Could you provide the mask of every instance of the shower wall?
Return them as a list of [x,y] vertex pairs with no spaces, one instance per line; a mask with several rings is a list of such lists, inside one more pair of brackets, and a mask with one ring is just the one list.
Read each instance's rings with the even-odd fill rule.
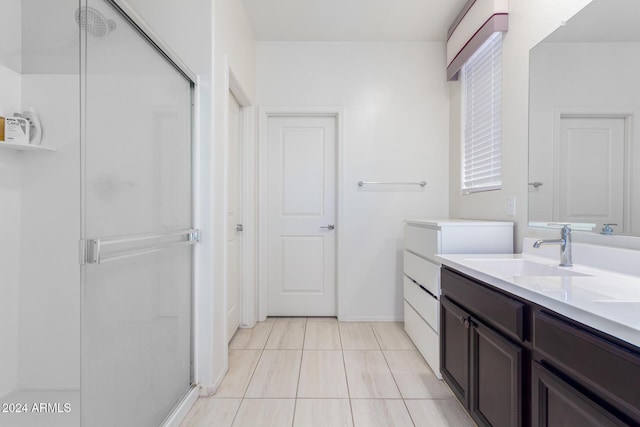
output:
[[22,166],[21,253],[20,301],[19,310],[19,351],[18,384],[21,388],[80,389],[80,283],[78,245],[80,237],[80,194],[79,93],[79,75],[61,74],[24,74],[22,78],[22,107],[35,106],[43,123],[44,133],[42,144],[57,149],[55,153],[24,153]]
[[[21,50],[22,24],[21,20],[22,12],[21,0],[3,0],[2,5],[2,14],[7,18],[2,20],[2,25],[0,25],[0,64],[19,73],[21,69],[22,59]],[[1,86],[2,92],[4,95],[6,86]],[[3,98],[3,103],[6,101]]]
[[[20,249],[21,171],[21,158],[18,152],[11,150],[1,150],[0,155],[0,220],[0,294],[0,332],[2,336],[3,349],[0,355],[0,397],[16,387],[17,381],[18,345],[18,308],[20,269]],[[15,89],[20,87],[20,74],[0,64],[0,93],[4,96],[0,97],[0,111],[8,111],[20,105],[20,93]]]
[[[0,150],[0,223],[0,296],[0,332],[2,336],[2,350],[0,354],[0,396],[4,395],[15,388],[17,383],[18,349],[18,311],[20,267],[21,171],[21,154],[12,150]],[[14,17],[5,25],[0,25],[0,111],[7,115],[9,111],[17,110],[21,104],[20,88],[21,84],[20,25],[20,0],[10,0],[3,3],[3,11]]]
[[[78,1],[9,0],[3,3],[3,17],[0,21],[0,109],[6,116],[33,106],[39,114],[43,127],[42,145],[56,149],[55,152],[21,152],[4,148],[0,150],[0,289],[0,330],[3,345],[0,354],[0,397],[16,389],[61,390],[79,389],[80,337],[80,268],[78,262],[78,246],[80,225],[79,78],[78,52],[79,35],[73,17]],[[66,19],[53,20],[61,11],[66,14]],[[75,62],[69,60],[74,54]]]

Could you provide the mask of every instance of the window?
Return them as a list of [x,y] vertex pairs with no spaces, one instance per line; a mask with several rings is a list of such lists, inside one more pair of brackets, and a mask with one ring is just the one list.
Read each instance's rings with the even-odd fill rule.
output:
[[502,32],[495,32],[461,68],[463,116],[462,171],[462,193],[468,193],[501,189],[501,102],[502,80]]

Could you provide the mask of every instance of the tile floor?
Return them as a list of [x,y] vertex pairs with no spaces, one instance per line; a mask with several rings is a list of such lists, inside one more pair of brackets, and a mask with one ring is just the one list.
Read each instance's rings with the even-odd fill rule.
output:
[[443,382],[438,380],[416,349],[399,322],[337,322],[335,318],[271,318],[251,329],[239,329],[230,344],[228,373],[214,396],[199,399],[181,427],[282,427],[286,426],[301,427],[366,427],[443,426],[462,427],[474,425]]

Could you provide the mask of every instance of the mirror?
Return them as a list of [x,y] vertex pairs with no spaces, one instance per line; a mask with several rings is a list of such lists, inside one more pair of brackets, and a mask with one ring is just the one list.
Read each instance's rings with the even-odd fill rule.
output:
[[529,146],[529,226],[547,226],[548,222],[580,223],[600,234],[606,224],[614,224],[604,233],[640,236],[640,3],[636,0],[594,0],[530,51]]

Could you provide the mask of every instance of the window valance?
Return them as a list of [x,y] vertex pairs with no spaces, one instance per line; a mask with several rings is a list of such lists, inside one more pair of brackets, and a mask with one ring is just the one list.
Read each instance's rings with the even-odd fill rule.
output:
[[447,80],[457,80],[459,70],[464,64],[477,50],[487,40],[496,32],[506,32],[508,28],[508,0],[469,0],[449,29],[447,40]]

